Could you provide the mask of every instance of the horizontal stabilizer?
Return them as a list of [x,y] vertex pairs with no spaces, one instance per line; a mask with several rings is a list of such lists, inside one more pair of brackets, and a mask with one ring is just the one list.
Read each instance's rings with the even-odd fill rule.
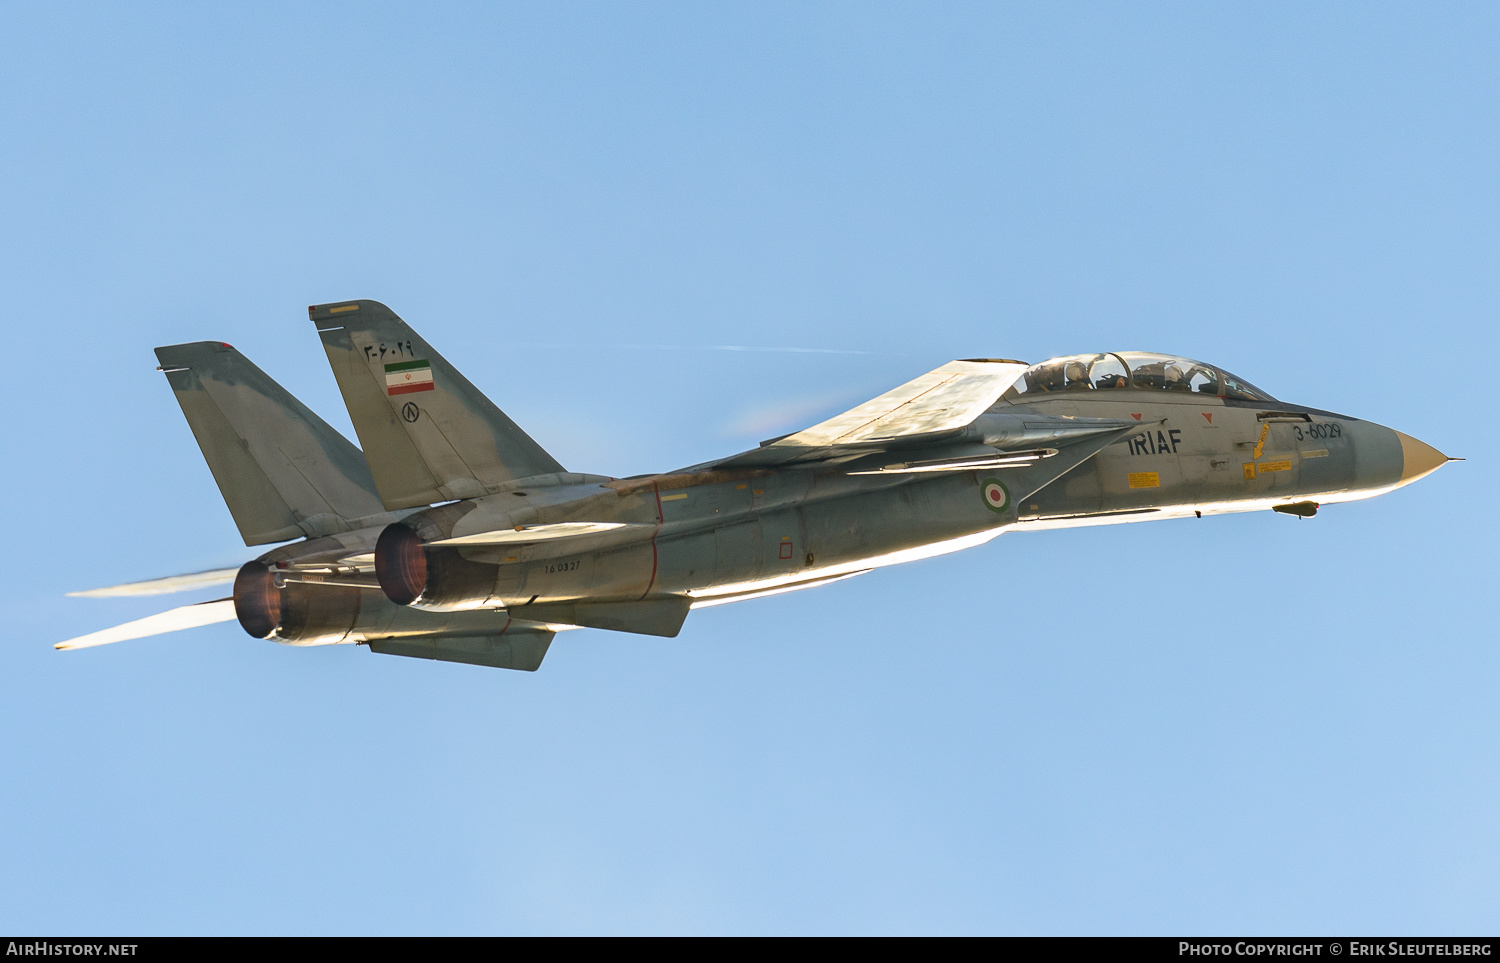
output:
[[239,569],[232,568],[180,575],[95,589],[65,593],[71,597],[81,597],[94,598],[148,596],[177,593],[233,582]]
[[512,629],[498,636],[442,636],[430,638],[373,640],[368,643],[370,650],[376,653],[536,672],[546,654],[554,633],[546,630],[519,631]]
[[235,604],[232,597],[214,601],[185,606],[57,643],[53,646],[59,650],[91,647],[172,632],[236,619]]
[[513,616],[532,621],[568,624],[586,627],[674,638],[679,633],[691,608],[691,600],[682,596],[638,601],[542,603],[515,607],[509,610]]

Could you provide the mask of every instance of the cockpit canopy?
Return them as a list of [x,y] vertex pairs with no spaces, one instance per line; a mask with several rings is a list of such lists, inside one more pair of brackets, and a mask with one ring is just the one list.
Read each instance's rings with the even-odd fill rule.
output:
[[1004,397],[1010,400],[1022,400],[1042,393],[1130,388],[1197,393],[1228,399],[1264,402],[1274,400],[1265,392],[1223,370],[1186,358],[1143,352],[1095,353],[1056,358],[1031,366]]

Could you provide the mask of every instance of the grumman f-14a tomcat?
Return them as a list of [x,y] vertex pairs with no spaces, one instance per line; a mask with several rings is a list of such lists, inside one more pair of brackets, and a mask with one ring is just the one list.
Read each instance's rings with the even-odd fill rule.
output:
[[286,542],[240,568],[93,590],[82,595],[152,594],[233,581],[233,596],[171,611],[57,644],[78,648],[237,618],[249,635],[291,645],[358,643],[382,653],[534,671],[558,631],[582,627],[669,637],[679,633],[691,609],[827,584],[888,565],[980,545],[1005,532],[1268,510],[1307,518],[1326,505],[1379,495],[1426,476],[1450,459],[1421,441],[1368,421],[1278,400],[1222,368],[1180,357],[1129,351],[1071,356],[1035,364],[985,358],[951,362],[833,418],[739,454],[662,474],[622,478],[567,471],[385,305],[361,299],[309,308],[361,444],[362,452],[228,345],[210,341],[159,348],[156,354],[247,545]]

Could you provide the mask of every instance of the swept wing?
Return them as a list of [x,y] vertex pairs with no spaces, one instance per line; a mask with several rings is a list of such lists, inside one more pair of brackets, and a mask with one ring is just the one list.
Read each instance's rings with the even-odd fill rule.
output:
[[[684,470],[690,472],[714,468],[788,465],[795,463],[850,464],[850,474],[938,472],[1025,465],[1055,455],[1062,446],[1140,427],[1136,422],[1111,419],[989,411],[1028,367],[1022,363],[1004,360],[955,360],[832,418],[804,430],[762,443],[759,448]],[[882,453],[893,456],[875,460],[870,457]]]
[[148,596],[177,593],[216,585],[232,583],[238,570],[230,568],[179,575],[94,589],[65,593],[71,597],[99,598]]
[[1019,362],[988,360],[955,360],[832,418],[774,442],[769,447],[781,449],[876,444],[964,428],[990,407],[1028,368]]

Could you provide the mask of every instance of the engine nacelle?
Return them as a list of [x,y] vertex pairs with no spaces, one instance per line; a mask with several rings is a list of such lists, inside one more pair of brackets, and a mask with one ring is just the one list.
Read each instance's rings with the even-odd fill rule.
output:
[[511,628],[511,619],[505,610],[489,608],[472,611],[430,611],[392,604],[378,589],[335,585],[322,581],[301,581],[262,560],[245,564],[237,575],[234,594],[237,618],[251,636],[292,645],[313,645],[446,636],[497,636]]
[[269,638],[281,624],[281,591],[275,585],[275,579],[270,568],[258,562],[249,562],[241,567],[235,578],[233,594],[237,619],[248,634],[256,638]]
[[387,599],[399,605],[430,611],[459,611],[492,607],[500,604],[495,598],[498,566],[465,559],[455,548],[425,546],[424,533],[428,539],[445,535],[432,518],[421,518],[422,513],[386,527],[379,536],[374,553],[377,579]]
[[278,587],[275,571],[262,562],[252,561],[241,567],[233,585],[236,615],[243,628],[253,637],[303,645],[337,642],[347,638],[358,624],[362,609],[360,588],[339,586],[307,585],[293,582]]

